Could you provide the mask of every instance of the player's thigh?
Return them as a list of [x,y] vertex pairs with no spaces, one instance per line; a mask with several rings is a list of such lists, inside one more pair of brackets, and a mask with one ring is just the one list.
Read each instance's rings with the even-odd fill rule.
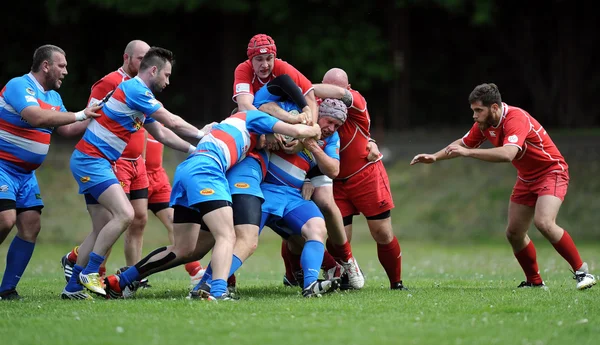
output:
[[506,231],[508,236],[521,236],[526,234],[532,222],[534,214],[535,208],[528,205],[518,204],[510,200],[508,210],[508,223]]
[[373,217],[381,214],[394,208],[394,204],[388,177],[382,163],[378,162],[367,167],[357,174],[348,179],[344,182],[344,186],[347,198],[358,211],[367,217]]
[[[334,196],[334,200],[341,213],[342,217],[346,218],[350,216],[359,214],[358,209],[354,205],[348,195],[345,184],[342,182],[334,181],[333,190]],[[345,221],[343,225],[347,225]]]

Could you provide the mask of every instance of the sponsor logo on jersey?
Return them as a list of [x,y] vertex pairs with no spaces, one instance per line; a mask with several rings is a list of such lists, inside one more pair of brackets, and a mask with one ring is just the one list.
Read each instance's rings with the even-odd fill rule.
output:
[[26,91],[27,93],[33,96],[35,95],[35,91],[32,88],[28,87],[27,86]]
[[517,135],[512,135],[508,137],[508,141],[511,143],[515,143],[518,142],[518,138]]

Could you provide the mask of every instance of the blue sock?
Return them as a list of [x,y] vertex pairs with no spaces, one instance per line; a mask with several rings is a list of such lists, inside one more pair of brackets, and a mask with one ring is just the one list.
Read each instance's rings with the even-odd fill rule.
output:
[[93,252],[91,252],[89,256],[89,261],[82,273],[85,275],[88,274],[93,273],[97,273],[99,272],[99,268],[104,260],[105,258]]
[[[243,263],[242,263],[241,259],[234,254],[232,257],[232,262],[230,270],[228,277],[232,275],[241,267]],[[210,272],[210,276],[207,276],[206,284],[210,285],[212,284],[212,268],[209,262]],[[206,276],[206,272],[205,274],[202,279]],[[208,269],[207,267],[207,271],[208,273]]]
[[29,242],[22,239],[17,236],[15,236],[11,244],[7,253],[6,266],[3,277],[2,283],[0,286],[0,292],[15,289],[23,274],[30,260],[34,250],[35,243]]
[[242,265],[243,264],[240,258],[238,257],[234,254],[232,258],[232,262],[228,278],[229,277],[235,273]]
[[81,291],[83,289],[81,285],[78,283],[79,275],[83,270],[83,267],[75,264],[72,270],[72,275],[70,279],[65,288],[66,291],[71,292]]
[[304,277],[304,288],[306,288],[312,283],[318,279],[319,274],[323,259],[324,253],[324,244],[320,242],[314,240],[310,240],[305,242],[302,252],[300,261],[303,269]]
[[206,268],[205,272],[198,285],[197,284],[198,289],[202,284],[207,283],[211,284],[208,282],[212,281],[212,266],[210,261],[208,265]]
[[212,281],[211,289],[210,291],[211,295],[215,297],[219,297],[223,295],[227,290],[227,285],[226,280],[220,279],[216,279]]
[[124,272],[118,275],[119,277],[119,285],[121,289],[124,289],[128,284],[132,283],[137,280],[138,280],[139,276],[139,274],[138,270],[135,266],[131,266]]

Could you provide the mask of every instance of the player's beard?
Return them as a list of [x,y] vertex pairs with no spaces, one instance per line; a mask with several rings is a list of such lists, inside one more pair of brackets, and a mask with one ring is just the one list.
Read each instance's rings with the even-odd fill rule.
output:
[[487,122],[483,123],[479,123],[478,121],[478,126],[481,131],[484,131],[488,129],[488,128],[492,125]]

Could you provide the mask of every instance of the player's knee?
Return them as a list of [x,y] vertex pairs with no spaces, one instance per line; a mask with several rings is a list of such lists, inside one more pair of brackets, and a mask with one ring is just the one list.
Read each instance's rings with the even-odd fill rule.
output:
[[236,232],[235,230],[236,238],[236,247],[240,246],[253,253],[257,247],[258,243],[258,231],[253,229],[240,229],[239,226],[236,226]]
[[134,216],[131,225],[136,227],[137,229],[138,227],[143,229],[147,223],[148,217],[148,215],[146,211],[136,212],[134,210]]
[[302,228],[302,233],[303,237],[307,240],[316,240],[324,242],[326,237],[327,231],[324,220],[321,218],[315,217],[306,222]]
[[41,219],[40,214],[37,210],[32,212],[20,213],[17,217],[18,236],[22,239],[31,242],[35,242],[40,232],[41,228]]
[[119,222],[123,229],[125,229],[131,225],[135,216],[135,213],[133,209],[129,204],[128,207],[124,207],[118,210],[117,212],[113,213],[113,217]]
[[7,210],[0,212],[0,231],[9,231],[15,226],[16,222],[16,213],[14,209],[10,210]]
[[551,232],[554,227],[555,223],[554,220],[548,217],[535,217],[534,220],[534,224],[537,229],[541,232],[543,233],[547,233]]
[[522,240],[525,236],[526,235],[526,231],[524,231],[519,227],[509,225],[506,230],[506,237],[509,242],[518,241]]

